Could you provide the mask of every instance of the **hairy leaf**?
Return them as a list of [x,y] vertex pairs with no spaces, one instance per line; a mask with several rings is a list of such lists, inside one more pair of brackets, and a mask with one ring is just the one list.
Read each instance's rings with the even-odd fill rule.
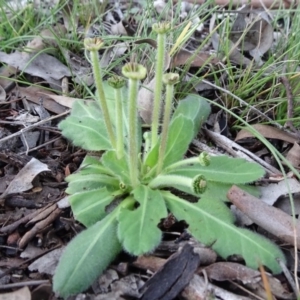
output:
[[161,232],[157,226],[161,219],[167,216],[167,211],[164,200],[158,190],[153,190],[146,186],[141,185],[134,189],[133,192],[134,199],[139,203],[139,207],[132,211],[126,209],[122,209],[119,216],[118,237],[125,250],[135,255],[138,255],[152,251],[161,241]]
[[181,167],[173,169],[166,173],[169,174],[178,175],[193,178],[199,174],[204,175],[207,181],[211,181],[223,183],[237,184],[241,184],[255,181],[263,176],[265,172],[263,168],[258,164],[249,162],[243,159],[235,158],[231,158],[227,156],[217,156],[212,158],[211,156],[210,165],[204,166],[197,164]]
[[181,114],[190,119],[193,121],[194,128],[193,131],[193,137],[195,137],[199,131],[199,130],[203,123],[208,117],[211,111],[210,105],[206,100],[206,99],[198,95],[194,94],[190,94],[182,100],[181,99],[173,115],[173,119],[174,119],[179,115]]
[[117,223],[115,215],[109,215],[100,222],[95,224],[75,237],[69,244],[63,254],[57,267],[53,280],[53,285],[54,291],[58,292],[64,299],[70,295],[79,293],[89,287],[98,276],[102,273],[121,250],[121,246],[116,235],[116,229]]
[[[194,125],[192,120],[180,114],[175,118],[173,120],[170,124],[166,149],[163,166],[165,167],[181,159],[188,149],[189,145],[193,138],[193,131]],[[151,167],[156,165],[158,158],[159,151],[160,139],[156,145],[150,152],[148,155],[145,164]]]
[[248,230],[233,226],[234,218],[230,211],[224,203],[220,201],[204,197],[196,203],[191,203],[174,195],[169,192],[162,192],[168,207],[178,220],[185,220],[189,225],[188,231],[197,239],[201,242],[212,247],[220,256],[226,259],[228,256],[236,254],[243,257],[247,266],[256,269],[262,264],[268,267],[273,273],[281,273],[281,268],[276,259],[279,258],[285,262],[285,257],[277,246],[262,236]]
[[92,190],[106,186],[109,190],[114,190],[119,188],[119,179],[113,177],[109,175],[98,173],[94,173],[83,175],[82,175],[80,171],[79,173],[69,175],[66,180],[69,182],[68,188],[66,189],[66,193],[70,194],[74,194],[80,192],[84,192]]
[[82,162],[78,171],[76,174],[79,173],[83,175],[92,174],[99,174],[114,175],[112,172],[105,168],[98,158],[90,156],[87,155]]
[[115,197],[120,195],[123,193],[120,191],[116,191],[114,192],[108,191],[106,187],[102,187],[104,188],[99,188],[92,190],[85,191],[80,193],[76,193],[68,198],[69,202],[70,202],[75,219],[79,221],[84,225],[88,227],[94,224],[102,219],[106,214],[105,207],[110,204]]
[[102,155],[101,161],[105,167],[125,184],[128,185],[130,184],[129,172],[128,167],[128,163],[125,156],[124,156],[120,159],[118,159],[115,151],[107,151],[106,153]]
[[93,151],[106,150],[111,149],[110,142],[106,131],[106,127],[104,122],[101,118],[101,113],[96,103],[91,101],[87,102],[79,100],[74,103],[71,113],[72,114],[59,124],[59,128],[61,129],[64,136],[72,141],[74,145],[82,147],[84,149]]
[[[222,183],[210,181],[207,184],[205,192],[201,194],[201,198],[204,197],[212,199],[214,199],[222,201],[228,201],[227,196],[228,191],[232,186],[232,184],[228,183]],[[252,195],[258,197],[260,193],[256,186],[252,186],[241,184],[237,185],[237,186],[246,191]],[[198,198],[199,194],[194,193],[191,188],[185,187],[187,186],[172,185],[171,187],[175,188],[186,193],[193,195]]]

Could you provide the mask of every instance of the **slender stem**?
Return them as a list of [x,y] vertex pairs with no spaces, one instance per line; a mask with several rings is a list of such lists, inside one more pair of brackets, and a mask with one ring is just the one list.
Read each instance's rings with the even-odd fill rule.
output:
[[190,165],[196,164],[200,164],[199,161],[199,157],[193,157],[189,158],[186,159],[182,160],[181,160],[172,164],[165,168],[165,171],[168,172],[177,168]]
[[94,76],[95,80],[95,84],[97,89],[97,96],[96,98],[102,111],[104,120],[108,134],[111,144],[114,149],[116,148],[116,141],[114,132],[107,105],[106,99],[105,95],[102,81],[102,77],[100,67],[100,62],[98,54],[98,51],[92,50],[91,49],[90,53],[93,71]]
[[166,95],[164,111],[163,128],[162,126],[161,140],[159,148],[159,152],[158,163],[156,171],[157,176],[161,171],[163,167],[164,158],[167,144],[168,133],[170,120],[171,117],[172,101],[174,90],[174,85],[172,84],[167,84],[166,89]]
[[129,79],[129,109],[128,113],[129,123],[129,136],[128,140],[129,158],[129,169],[132,186],[135,187],[138,183],[138,150],[137,146],[138,146],[137,123],[137,102],[136,100],[137,98],[139,81],[136,79]]
[[155,78],[155,82],[154,99],[152,116],[151,133],[151,147],[153,148],[157,142],[158,138],[158,133],[160,113],[162,93],[162,78],[164,70],[164,60],[165,46],[166,34],[164,33],[158,33],[157,38],[157,52],[156,63]]
[[117,141],[116,150],[117,156],[119,159],[123,157],[124,155],[124,143],[123,124],[123,112],[122,103],[123,105],[122,89],[114,89],[116,102],[116,129]]
[[182,176],[176,175],[159,175],[153,179],[149,184],[149,187],[155,189],[157,188],[168,187],[184,186],[190,188],[191,190],[193,180],[190,178]]

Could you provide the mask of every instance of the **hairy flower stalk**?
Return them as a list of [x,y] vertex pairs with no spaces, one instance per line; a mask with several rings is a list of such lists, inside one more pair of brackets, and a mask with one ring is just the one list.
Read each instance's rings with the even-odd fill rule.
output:
[[125,80],[121,77],[117,76],[114,76],[108,79],[108,84],[114,88],[115,99],[116,101],[116,152],[119,159],[123,157],[124,155],[124,144],[123,123],[123,105],[122,88],[123,88],[125,84]]
[[93,71],[96,89],[98,94],[96,98],[98,102],[101,109],[106,127],[111,144],[114,149],[116,148],[116,140],[113,128],[108,109],[105,95],[103,86],[100,66],[100,62],[98,52],[104,44],[103,40],[99,38],[86,38],[84,41],[84,45],[87,50],[90,51],[90,55]]
[[166,40],[166,34],[170,29],[170,23],[166,22],[159,23],[153,24],[152,28],[157,34],[157,52],[156,61],[155,78],[155,82],[154,99],[152,116],[151,131],[151,143],[152,149],[157,142],[158,138],[158,133],[160,113],[161,104],[162,88],[162,79],[165,66],[164,65],[165,46]]
[[201,194],[205,192],[207,184],[207,182],[204,176],[203,175],[199,175],[194,178],[193,179],[188,177],[177,175],[159,175],[156,177],[149,183],[149,187],[155,189],[167,187],[176,187],[180,186],[185,187],[189,189],[194,193],[197,194]]
[[139,183],[138,176],[138,143],[137,120],[137,98],[139,83],[141,79],[145,78],[146,74],[146,68],[139,64],[135,63],[127,63],[122,69],[123,75],[129,79],[129,102],[128,109],[129,131],[128,143],[129,155],[129,169],[132,186],[135,187]]
[[156,172],[158,175],[161,171],[163,167],[164,158],[165,154],[168,136],[168,133],[171,115],[172,107],[172,101],[174,93],[174,85],[178,82],[179,76],[178,74],[174,73],[167,73],[169,74],[164,74],[163,79],[163,81],[166,85],[166,94],[164,110],[164,116],[161,136],[161,140],[159,148],[159,155],[157,168]]

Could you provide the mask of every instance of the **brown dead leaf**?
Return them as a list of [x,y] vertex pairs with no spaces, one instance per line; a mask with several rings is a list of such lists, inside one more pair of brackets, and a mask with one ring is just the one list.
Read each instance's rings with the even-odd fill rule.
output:
[[21,97],[25,97],[27,100],[40,105],[40,101],[42,100],[42,104],[44,108],[56,114],[60,114],[66,111],[68,109],[62,105],[53,100],[51,96],[56,94],[49,91],[48,90],[46,94],[44,88],[31,85],[33,86],[25,87],[18,87],[19,92]]
[[[281,130],[278,128],[268,125],[259,124],[255,124],[251,126],[260,133],[260,134],[266,138],[278,139],[281,140],[291,143],[295,143],[298,139],[289,133]],[[245,128],[241,130],[240,130],[237,135],[235,139],[235,141],[250,137],[254,137],[252,133]]]
[[300,165],[300,148],[299,144],[295,142],[293,146],[288,152],[286,156],[286,158],[294,167],[298,168]]
[[139,91],[138,94],[138,108],[139,114],[143,120],[146,124],[151,124],[153,107],[154,96],[155,82],[155,78],[154,78],[147,84],[142,86]]
[[32,271],[38,270],[40,273],[51,274],[49,275],[54,275],[56,267],[61,256],[63,251],[64,251],[65,247],[61,247],[61,248],[53,250],[54,251],[49,252],[36,260],[31,264],[28,267],[29,270]]
[[260,192],[261,198],[260,196],[260,200],[269,205],[273,205],[277,200],[278,198],[282,196],[287,195],[290,193],[294,194],[295,193],[300,193],[300,185],[299,181],[294,178],[289,178],[285,179],[283,178],[280,182],[276,183],[271,183],[266,186],[259,186],[258,188]]
[[83,99],[76,98],[65,96],[58,95],[45,93],[40,92],[39,94],[42,94],[53,99],[55,101],[61,105],[66,106],[64,107],[72,108],[73,104],[78,100],[82,100]]
[[0,296],[0,300],[31,300],[31,294],[29,288],[26,286],[22,288],[13,292],[7,293],[1,293]]
[[48,82],[51,86],[53,88],[57,90],[61,90],[61,79],[66,76],[71,78],[71,73],[68,67],[64,65],[56,58],[45,53],[40,53],[39,55],[31,54],[26,54],[16,51],[16,52],[8,54],[4,52],[0,52],[0,61],[16,68],[21,71],[29,74],[35,76],[42,78]]
[[4,192],[0,197],[1,198],[5,198],[7,195],[15,193],[20,193],[24,191],[26,191],[32,188],[33,187],[32,182],[35,177],[40,173],[44,171],[50,171],[47,165],[34,158],[32,158],[19,172],[13,180],[11,181],[9,185]]
[[57,47],[58,45],[58,40],[66,33],[66,29],[64,25],[60,24],[58,24],[51,30],[47,28],[42,30],[39,35],[29,42],[27,44],[24,48],[24,52],[26,53],[30,52],[31,53],[35,53],[44,49],[47,47]]
[[[244,213],[248,216],[258,225],[277,237],[283,241],[288,243],[294,245],[294,231],[293,218],[280,210],[274,207],[268,205],[263,202],[259,199],[249,194],[236,186],[234,186],[228,191],[227,195],[228,199],[238,208]],[[300,249],[300,236],[296,237],[297,248]],[[300,232],[300,225],[299,220],[296,224],[296,232]]]
[[215,64],[219,62],[220,62],[220,60],[212,55],[208,53],[204,52],[201,52],[196,54],[184,49],[181,49],[172,57],[171,62],[169,68],[173,68],[177,66],[187,65],[191,67],[201,67],[210,63],[211,64]]
[[261,281],[260,272],[257,271],[249,268],[240,264],[231,262],[217,262],[209,266],[204,268],[207,274],[209,279],[219,281],[237,280],[245,284],[250,283],[255,283]]

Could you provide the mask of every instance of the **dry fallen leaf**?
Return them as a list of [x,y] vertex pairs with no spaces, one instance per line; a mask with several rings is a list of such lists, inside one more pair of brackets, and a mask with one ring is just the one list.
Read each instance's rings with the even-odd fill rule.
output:
[[53,99],[55,101],[61,105],[66,106],[64,107],[72,108],[73,104],[78,100],[82,100],[83,99],[69,97],[67,96],[63,96],[59,95],[51,94],[41,92],[38,94],[42,94]]
[[51,275],[54,275],[56,267],[61,256],[65,248],[66,247],[61,247],[63,248],[56,249],[48,253],[41,257],[36,260],[31,264],[28,267],[29,270],[32,271],[38,270],[39,273],[43,273]]
[[[234,186],[228,191],[227,195],[228,199],[239,209],[248,216],[258,225],[277,237],[283,241],[293,245],[296,239],[297,248],[300,249],[300,236],[297,236],[294,240],[293,218],[277,208],[270,206],[263,202],[259,199],[249,194],[236,186]],[[296,221],[296,232],[300,232],[300,225],[299,221]]]
[[30,52],[33,53],[37,53],[37,52],[42,50],[49,46],[53,47],[57,47],[58,45],[58,41],[62,35],[63,36],[66,32],[66,29],[64,25],[60,24],[58,24],[51,30],[47,28],[42,30],[39,35],[29,42],[27,44],[24,48],[24,52],[26,53]]
[[[295,143],[298,139],[289,133],[284,131],[283,131],[278,128],[272,126],[260,124],[253,124],[255,125],[251,125],[254,129],[258,131],[260,134],[266,138],[278,139],[281,140],[291,143]],[[237,135],[235,139],[235,141],[250,137],[253,137],[253,134],[245,128],[241,130],[240,130]]]
[[300,148],[299,144],[295,142],[293,146],[288,152],[286,156],[286,158],[294,167],[298,168],[300,164]]
[[66,76],[71,78],[71,73],[68,67],[64,65],[56,58],[45,53],[42,53],[38,55],[30,54],[26,54],[16,51],[16,52],[8,54],[4,52],[0,52],[0,61],[16,68],[21,71],[29,74],[35,76],[42,78],[48,82],[51,86],[53,88],[57,90],[61,90],[61,79]]
[[35,177],[40,173],[46,171],[50,171],[47,165],[34,158],[32,158],[19,172],[16,176],[10,183],[9,185],[4,192],[0,197],[1,198],[5,198],[7,195],[15,193],[20,193],[24,191],[26,191],[32,188],[33,187],[32,182]]
[[31,300],[31,294],[29,288],[26,286],[22,288],[13,292],[9,293],[1,293],[0,296],[0,300]]

